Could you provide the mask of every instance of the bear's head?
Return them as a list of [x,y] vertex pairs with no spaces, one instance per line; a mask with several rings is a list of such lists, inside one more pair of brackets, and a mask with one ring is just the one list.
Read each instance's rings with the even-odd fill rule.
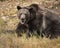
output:
[[36,11],[37,13],[39,6],[38,8],[38,4],[32,4],[29,6],[24,7],[18,6],[17,5],[18,14],[17,14],[21,24],[25,24],[29,22],[29,21],[34,19],[36,15]]

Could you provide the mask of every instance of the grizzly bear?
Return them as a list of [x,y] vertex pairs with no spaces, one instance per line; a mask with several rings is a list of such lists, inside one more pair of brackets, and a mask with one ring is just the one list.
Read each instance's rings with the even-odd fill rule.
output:
[[31,32],[31,34],[35,34],[34,33],[35,30],[39,37],[40,36],[42,37],[45,36],[50,38],[57,37],[55,36],[57,32],[59,35],[60,31],[60,15],[59,15],[54,11],[43,7],[37,4],[31,4],[31,5],[24,7],[17,6],[18,12],[18,14],[17,14],[20,21],[18,24],[17,29],[15,30],[20,30],[16,32],[18,33],[17,34],[19,34],[18,37],[20,34],[19,33],[22,33],[20,32],[18,32],[22,30],[21,29],[25,30],[26,34],[27,37],[29,37]]
[[26,32],[26,36],[29,37],[31,33],[32,34],[33,34],[35,30],[37,33],[39,37],[41,31],[40,31],[42,23],[43,18],[41,17],[43,17],[41,13],[39,11],[38,13],[38,8],[39,8],[36,4],[32,4],[32,5],[24,7],[17,6],[18,14],[17,13],[18,17],[18,18],[20,22],[19,22],[17,27],[16,32],[18,35],[19,37],[21,34],[21,30],[24,30]]

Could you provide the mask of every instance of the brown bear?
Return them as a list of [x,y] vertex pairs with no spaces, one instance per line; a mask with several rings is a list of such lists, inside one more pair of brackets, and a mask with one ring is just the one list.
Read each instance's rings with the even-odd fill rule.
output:
[[[21,31],[20,27],[21,28],[24,30],[25,29],[27,37],[29,37],[31,32],[31,34],[33,34],[35,30],[36,32],[40,37],[41,34],[42,37],[45,36],[50,38],[57,37],[55,36],[57,32],[59,35],[60,31],[60,15],[57,14],[53,11],[49,9],[47,9],[37,4],[31,4],[31,5],[24,7],[17,6],[18,12],[18,17],[20,21],[20,23],[18,25],[16,30],[18,30],[20,31],[17,31],[17,34],[21,33],[22,32],[18,32]],[[20,35],[18,35],[18,36],[19,36]]]
[[[17,14],[20,21],[18,24],[16,31],[16,32],[18,35],[19,37],[21,34],[21,30],[24,30],[26,32],[26,36],[29,37],[31,33],[32,34],[33,34],[35,30],[37,33],[39,37],[40,33],[40,30],[42,23],[41,23],[43,19],[42,17],[43,17],[41,13],[39,12],[38,11],[39,7],[35,4],[32,4],[32,5],[25,7],[23,7],[17,6],[18,14]],[[19,31],[20,31],[20,32],[19,33]]]

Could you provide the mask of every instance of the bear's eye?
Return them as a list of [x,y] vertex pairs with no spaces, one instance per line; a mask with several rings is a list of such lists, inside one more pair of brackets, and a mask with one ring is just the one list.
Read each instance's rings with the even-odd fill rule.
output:
[[29,15],[25,14],[26,17]]
[[26,13],[25,15],[27,15]]

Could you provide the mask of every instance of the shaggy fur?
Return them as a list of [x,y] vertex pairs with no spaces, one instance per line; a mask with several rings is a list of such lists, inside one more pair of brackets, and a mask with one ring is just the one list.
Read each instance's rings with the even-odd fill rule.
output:
[[[19,18],[19,20],[21,21],[18,25],[17,27],[17,30],[19,30],[19,31],[17,31],[17,34],[19,34],[19,32],[21,29],[20,28],[22,28],[20,25],[20,24],[22,25],[25,25],[23,27],[25,27],[25,28],[22,29],[25,29],[26,28],[26,35],[27,35],[27,37],[30,36],[30,33],[32,34],[32,33],[34,33],[35,30],[39,36],[41,35],[42,37],[45,36],[50,38],[57,37],[55,36],[57,32],[59,34],[60,33],[60,15],[56,14],[54,11],[45,8],[40,6],[38,4],[31,4],[30,6],[27,6],[27,7],[20,7],[20,6],[17,6],[17,9],[18,9],[18,18]],[[22,23],[23,21],[21,20],[23,17],[24,23]],[[19,26],[20,26],[20,27]],[[26,27],[27,26],[27,27]]]
[[[39,36],[41,31],[40,31],[41,25],[43,24],[41,23],[43,19],[42,17],[44,16],[42,14],[40,14],[40,12],[38,12],[39,9],[38,9],[39,7],[37,5],[33,4],[27,7],[20,7],[20,6],[17,6],[17,9],[18,9],[18,14],[17,15],[18,15],[18,18],[19,18],[20,22],[18,23],[18,26],[17,26],[16,32],[18,34],[18,37],[21,32],[18,32],[21,31],[22,28],[23,30],[26,29],[26,35],[28,37],[30,36],[30,33],[33,34],[35,30]],[[27,24],[27,27],[26,27]],[[24,25],[22,26],[22,25]],[[20,30],[18,31],[18,30]],[[22,20],[23,19],[23,20]]]

